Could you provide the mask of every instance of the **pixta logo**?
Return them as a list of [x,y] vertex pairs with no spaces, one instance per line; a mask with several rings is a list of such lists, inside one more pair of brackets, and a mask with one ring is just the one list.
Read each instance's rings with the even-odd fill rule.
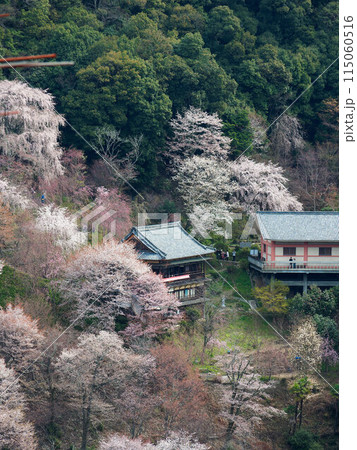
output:
[[[212,232],[217,235],[221,236],[225,239],[233,239],[233,225],[234,221],[243,219],[242,213],[219,213],[219,211],[212,215],[211,211],[200,211],[200,214],[187,214],[191,225],[191,229],[190,233],[192,237],[207,239],[211,239]],[[138,214],[138,227],[144,227],[150,225],[156,224],[157,226],[155,233],[164,235],[169,233],[169,228],[162,225],[172,222],[181,222],[181,213],[150,213],[144,212]],[[247,240],[253,235],[258,235],[255,224],[255,214],[251,214],[248,219],[239,239],[243,240]],[[173,239],[182,239],[178,228],[174,228],[177,235],[173,235]]]
[[[109,210],[103,206],[93,202],[88,204],[72,216],[74,219],[78,221],[81,231],[86,232],[88,237],[88,242],[94,247],[98,246],[100,241],[102,242],[106,242],[114,237],[116,233],[116,221],[115,219],[116,211],[111,209]],[[106,223],[105,229],[107,234],[103,234],[104,228],[100,226]]]

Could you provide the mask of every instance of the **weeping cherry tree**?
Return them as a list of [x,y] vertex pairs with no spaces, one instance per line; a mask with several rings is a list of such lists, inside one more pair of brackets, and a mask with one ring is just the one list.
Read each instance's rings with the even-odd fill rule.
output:
[[15,110],[19,113],[2,117],[0,121],[0,153],[33,165],[39,175],[46,179],[50,179],[62,174],[63,170],[60,160],[62,153],[58,143],[60,125],[64,125],[64,120],[55,110],[54,99],[52,95],[41,89],[31,87],[25,83],[19,81],[1,80],[0,85],[0,110],[5,112]]

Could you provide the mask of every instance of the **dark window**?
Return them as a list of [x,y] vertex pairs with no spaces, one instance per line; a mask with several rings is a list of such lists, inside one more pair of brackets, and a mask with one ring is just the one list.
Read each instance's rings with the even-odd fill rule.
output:
[[195,288],[188,288],[186,289],[178,290],[174,292],[177,298],[179,299],[190,298],[195,296]]
[[283,247],[283,255],[286,256],[295,256],[296,254],[296,247]]
[[263,244],[263,251],[266,252],[266,244]]
[[175,266],[168,269],[168,276],[172,277],[174,276],[178,276],[184,274],[184,266]]
[[193,263],[195,264],[190,264],[190,272],[198,272],[202,271],[202,265],[199,263]]
[[319,256],[331,256],[332,254],[332,248],[328,247],[321,247],[323,248],[319,248]]

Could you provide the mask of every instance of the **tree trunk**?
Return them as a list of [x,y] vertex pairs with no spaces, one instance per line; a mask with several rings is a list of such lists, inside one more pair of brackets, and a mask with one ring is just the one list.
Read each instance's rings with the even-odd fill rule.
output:
[[223,450],[227,449],[230,442],[232,438],[234,431],[234,422],[233,420],[229,420],[229,422],[226,431],[225,444],[224,442]]
[[204,306],[204,317],[203,336],[203,345],[200,363],[203,363],[204,361],[205,351],[208,343],[210,339],[209,333],[210,331],[210,323],[208,322],[209,318],[208,319],[206,315],[205,304]]
[[56,395],[56,389],[54,385],[52,377],[53,373],[50,358],[47,359],[46,369],[47,381],[49,394],[50,412],[50,418],[49,422],[52,426],[55,422],[55,417]]
[[[232,438],[232,436],[235,430],[235,423],[233,419],[229,419],[228,425],[227,425],[225,441],[223,449],[229,448],[228,447],[228,445]],[[232,393],[232,401],[230,405],[229,412],[230,416],[233,417],[237,412],[235,409],[234,399],[235,400],[237,394],[235,390]]]
[[335,434],[338,430],[339,422],[339,404],[337,400],[335,407],[335,414],[334,429]]
[[298,416],[298,412],[299,402],[296,402],[295,408],[294,421],[292,429],[292,434],[293,436],[296,430]]
[[90,421],[91,407],[91,396],[89,397],[88,402],[88,406],[85,406],[87,397],[86,398],[86,394],[83,398],[82,409],[82,433],[81,450],[86,450],[87,448],[87,442],[89,426]]
[[50,390],[50,424],[54,424],[55,422],[55,404],[56,406],[55,397],[55,390],[56,389],[52,388]]
[[301,427],[302,421],[303,405],[303,400],[301,400],[300,403],[300,409],[299,424],[299,430]]
[[88,434],[89,422],[88,418],[89,418],[87,411],[84,409],[83,408],[82,417],[82,433],[81,450],[86,450],[87,448],[87,438]]

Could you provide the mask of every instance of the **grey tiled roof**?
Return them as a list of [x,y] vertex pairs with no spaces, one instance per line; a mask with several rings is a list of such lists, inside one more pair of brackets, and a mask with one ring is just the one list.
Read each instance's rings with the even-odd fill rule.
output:
[[257,212],[257,224],[264,239],[276,241],[315,241],[319,242],[328,241],[339,241],[339,212]]
[[180,222],[172,222],[170,223],[137,227],[133,227],[129,234],[123,239],[126,240],[133,234],[150,250],[143,250],[139,252],[139,258],[145,260],[159,260],[163,259],[170,260],[198,256],[202,256],[210,254],[214,252],[214,248],[209,247],[202,244],[185,231]]

